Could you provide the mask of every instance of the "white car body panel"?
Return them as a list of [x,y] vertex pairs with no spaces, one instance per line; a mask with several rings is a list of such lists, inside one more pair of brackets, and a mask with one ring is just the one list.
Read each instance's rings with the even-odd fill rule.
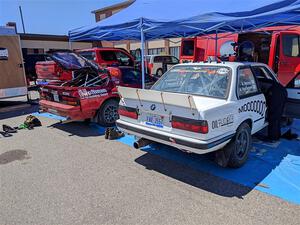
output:
[[[122,116],[117,122],[118,128],[123,131],[138,136],[136,137],[145,138],[157,142],[165,144],[196,153],[202,154],[218,150],[224,147],[231,139],[235,134],[237,129],[243,122],[248,121],[251,128],[251,135],[262,129],[267,125],[265,120],[266,106],[266,101],[265,96],[261,93],[242,99],[237,98],[236,92],[237,78],[236,80],[238,66],[244,66],[244,63],[210,63],[210,65],[219,66],[229,66],[232,70],[232,77],[229,91],[227,99],[221,99],[180,93],[164,92],[153,90],[143,90],[134,88],[118,87],[121,98],[120,105],[122,106],[134,108],[139,110],[139,115],[137,120]],[[172,128],[171,123],[172,116],[179,116],[187,119],[200,120],[205,120],[208,124],[208,133],[204,134],[178,129]],[[149,114],[159,115],[163,120],[163,127],[158,127],[147,124],[146,117]],[[194,64],[183,64],[186,65],[208,65],[203,63],[196,63]],[[155,104],[155,109],[151,108]]]

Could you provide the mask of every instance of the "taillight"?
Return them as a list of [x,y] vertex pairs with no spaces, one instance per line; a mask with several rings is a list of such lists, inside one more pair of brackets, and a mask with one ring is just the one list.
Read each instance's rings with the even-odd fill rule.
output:
[[151,74],[152,73],[153,65],[152,63],[148,63],[147,68],[148,66],[148,73]]
[[138,113],[136,108],[129,107],[123,106],[119,106],[119,107],[118,111],[119,115],[127,117],[134,119],[138,119]]
[[180,117],[176,116],[172,116],[172,121],[171,123],[173,128],[190,131],[192,132],[201,133],[205,134],[208,133],[208,125],[207,121],[203,120],[195,120],[187,118]]
[[79,102],[77,98],[65,96],[62,96],[61,99],[62,101],[61,102],[65,104],[75,106],[79,105]]

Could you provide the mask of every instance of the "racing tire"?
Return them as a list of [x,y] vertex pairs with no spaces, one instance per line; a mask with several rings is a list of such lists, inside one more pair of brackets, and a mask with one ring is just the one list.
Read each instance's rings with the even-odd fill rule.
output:
[[104,103],[100,108],[98,111],[97,115],[97,119],[98,123],[99,124],[105,127],[109,127],[114,126],[116,121],[119,117],[118,112],[118,107],[119,103],[118,101],[114,99],[110,99],[105,102]]
[[163,74],[163,70],[161,68],[156,71],[156,75],[157,77],[161,77]]
[[244,165],[248,158],[249,152],[252,146],[252,142],[251,129],[249,125],[245,122],[240,125],[234,137],[227,146],[224,147],[224,151],[228,153],[229,153],[229,158],[227,166],[233,168],[238,168]]

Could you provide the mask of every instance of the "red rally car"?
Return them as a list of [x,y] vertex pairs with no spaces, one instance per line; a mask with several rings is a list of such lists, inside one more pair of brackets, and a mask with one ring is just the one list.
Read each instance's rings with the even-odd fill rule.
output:
[[[126,66],[120,67],[109,67],[105,69],[100,68],[96,63],[92,62],[72,51],[59,51],[50,53],[50,56],[63,70],[72,72],[73,78],[69,81],[58,81],[42,86],[41,91],[40,108],[42,112],[47,112],[65,117],[69,120],[85,120],[94,118],[96,122],[104,126],[112,126],[118,118],[118,107],[119,97],[116,86],[123,86],[139,88],[141,87],[141,72],[131,67]],[[151,77],[146,75],[146,86],[150,86],[156,81]]]

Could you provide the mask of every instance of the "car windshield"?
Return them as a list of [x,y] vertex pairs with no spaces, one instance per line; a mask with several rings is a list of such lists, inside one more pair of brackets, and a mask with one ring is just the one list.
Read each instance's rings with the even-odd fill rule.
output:
[[229,85],[231,77],[231,69],[227,67],[219,66],[204,66],[178,66],[174,67],[166,73],[163,76],[152,88],[152,90],[171,92],[182,93],[212,97],[221,98],[226,98],[228,93]]
[[51,58],[55,61],[62,65],[65,69],[72,70],[76,70],[87,67],[93,67],[93,69],[100,70],[100,69],[96,64],[91,61],[89,61],[86,59],[73,52],[54,52],[51,54]]

